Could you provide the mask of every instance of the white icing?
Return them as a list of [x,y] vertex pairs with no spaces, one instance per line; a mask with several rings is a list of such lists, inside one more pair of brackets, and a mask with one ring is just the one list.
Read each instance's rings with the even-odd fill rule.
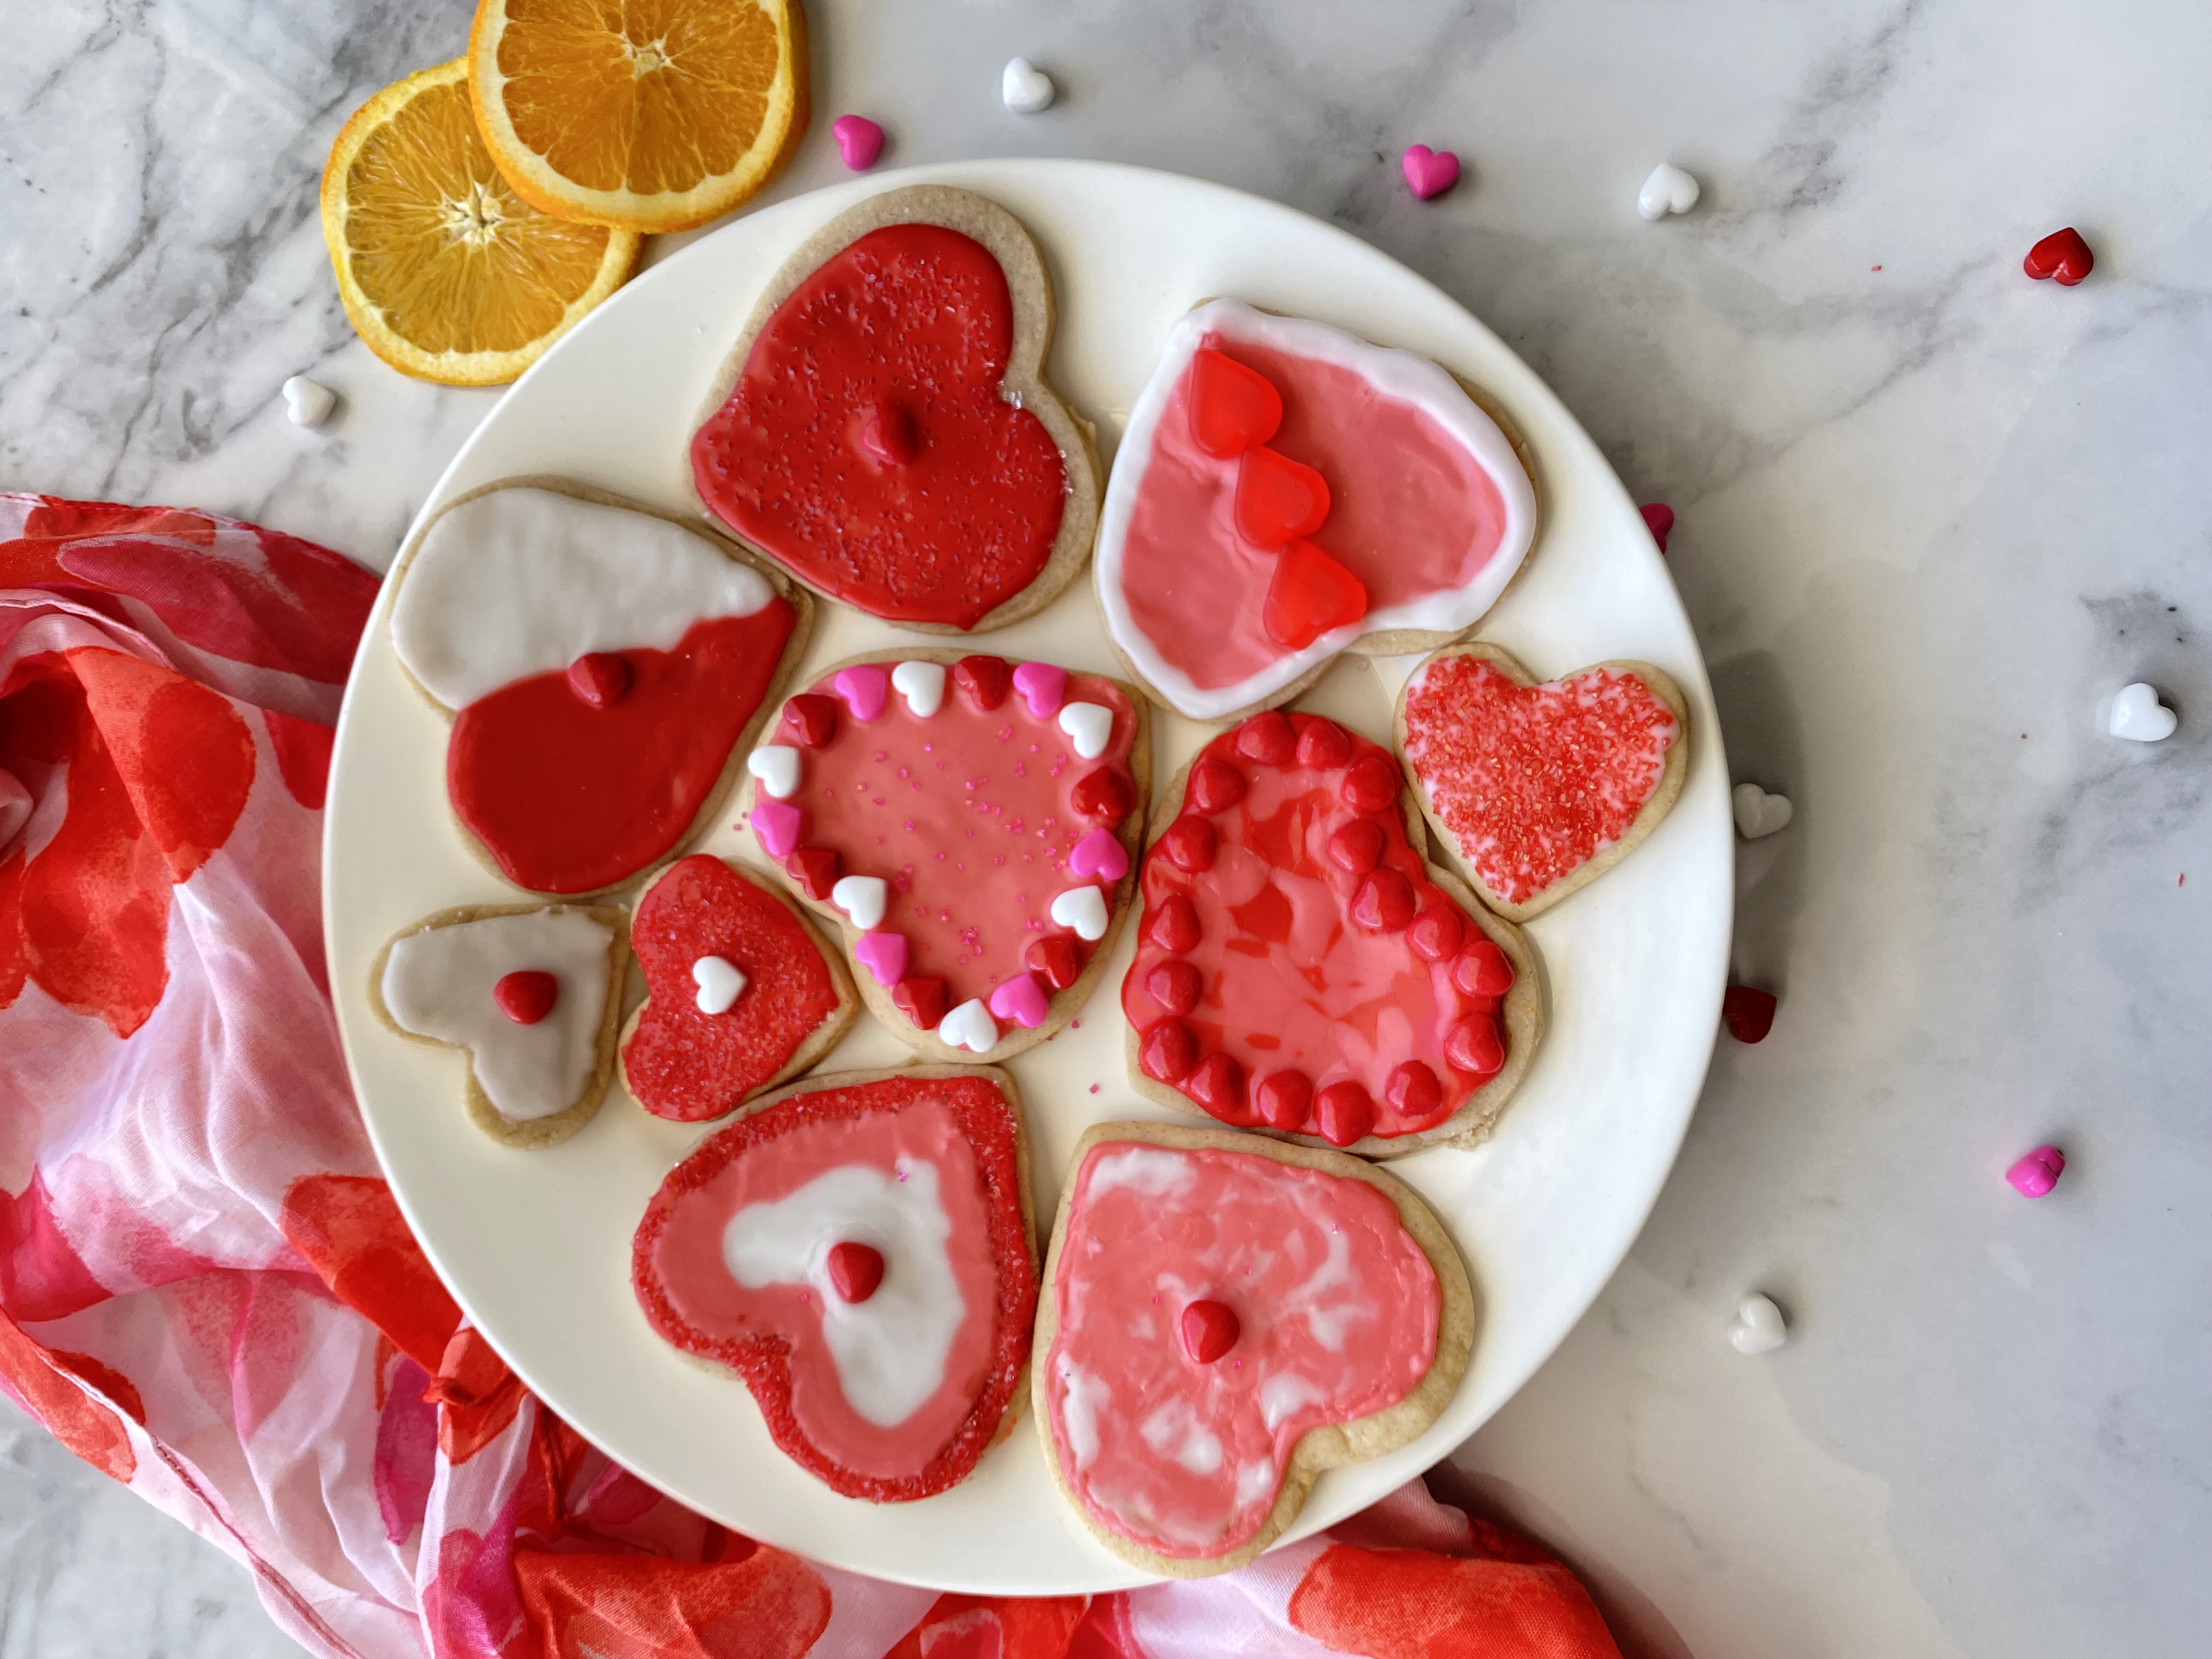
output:
[[747,769],[764,793],[778,800],[787,799],[797,791],[801,780],[801,757],[797,748],[773,744],[756,750],[748,756]]
[[1263,1459],[1239,1466],[1233,1512],[1241,1512],[1249,1505],[1273,1492],[1278,1484],[1277,1470],[1272,1459]]
[[[1283,1300],[1279,1316],[1287,1318],[1304,1312],[1315,1340],[1329,1352],[1341,1352],[1352,1324],[1376,1319],[1378,1310],[1372,1298],[1363,1294],[1351,1271],[1349,1243],[1340,1227],[1331,1227],[1327,1236],[1327,1257],[1314,1273]],[[1331,1299],[1328,1292],[1345,1292]]]
[[1104,936],[1109,920],[1109,911],[1101,890],[1093,884],[1064,890],[1053,900],[1049,911],[1052,921],[1073,930],[1085,941],[1095,942]]
[[921,659],[900,662],[891,672],[891,685],[904,697],[915,717],[932,718],[942,707],[947,672],[942,665]]
[[1079,702],[1064,704],[1056,718],[1060,729],[1070,738],[1079,758],[1094,760],[1104,752],[1112,734],[1113,717],[1110,710],[1095,703]]
[[1157,1455],[1170,1457],[1192,1473],[1203,1475],[1213,1473],[1224,1461],[1220,1440],[1199,1419],[1188,1401],[1172,1400],[1153,1411],[1139,1424],[1139,1436]]
[[[725,1263],[738,1282],[751,1289],[772,1284],[805,1284],[822,1307],[823,1336],[847,1401],[860,1416],[880,1428],[894,1428],[925,1404],[943,1383],[947,1357],[967,1310],[946,1248],[952,1224],[939,1199],[937,1166],[925,1159],[901,1159],[896,1176],[870,1165],[846,1165],[827,1171],[782,1199],[746,1206],[732,1217],[721,1240]],[[883,1255],[885,1273],[877,1291],[862,1303],[847,1303],[836,1293],[826,1264],[832,1247],[847,1240],[869,1244]]]
[[950,1011],[938,1027],[936,1036],[948,1046],[965,1048],[976,1054],[988,1053],[999,1042],[998,1024],[983,1000],[972,998]]
[[773,591],[759,574],[718,551],[708,539],[665,520],[535,488],[497,489],[447,511],[431,526],[404,570],[392,618],[394,648],[410,673],[440,703],[456,710],[517,679],[564,670],[582,654],[625,649],[672,649],[693,624],[707,618],[752,615],[769,603]]
[[1263,1422],[1271,1431],[1297,1411],[1307,1406],[1322,1403],[1324,1396],[1319,1387],[1310,1379],[1293,1372],[1278,1372],[1267,1377],[1261,1384],[1259,1395]]
[[1063,1389],[1060,1407],[1060,1426],[1079,1471],[1094,1462],[1100,1446],[1098,1420],[1102,1410],[1111,1404],[1111,1388],[1073,1364],[1064,1353],[1056,1359],[1057,1372]]
[[[1136,401],[1121,440],[1103,502],[1094,561],[1098,593],[1111,636],[1145,679],[1182,713],[1194,719],[1213,720],[1270,696],[1365,633],[1401,629],[1455,633],[1477,621],[1493,605],[1526,556],[1535,532],[1536,505],[1533,487],[1504,433],[1445,369],[1412,353],[1377,347],[1324,324],[1262,313],[1234,300],[1216,300],[1186,313],[1170,328],[1158,364]],[[1121,581],[1123,542],[1150,458],[1154,431],[1193,355],[1209,333],[1262,343],[1291,355],[1340,365],[1362,376],[1381,396],[1418,406],[1462,445],[1490,476],[1506,509],[1506,523],[1497,550],[1471,584],[1368,613],[1359,623],[1324,634],[1303,651],[1286,653],[1241,683],[1204,690],[1166,661],[1131,617]]]
[[697,989],[695,1003],[702,1012],[712,1017],[726,1012],[744,992],[749,981],[744,972],[722,957],[709,955],[695,960],[691,974]]
[[841,878],[831,888],[831,902],[848,914],[854,927],[865,932],[877,927],[887,911],[888,885],[881,878],[855,875]]
[[1093,1164],[1086,1189],[1093,1199],[1118,1187],[1128,1186],[1151,1196],[1168,1196],[1186,1190],[1196,1177],[1191,1163],[1178,1152],[1136,1146],[1098,1158]]
[[[550,1116],[574,1105],[597,1067],[599,1036],[609,990],[611,929],[582,910],[556,907],[516,915],[487,917],[427,930],[395,941],[387,957],[380,988],[387,1013],[402,1030],[469,1049],[473,1073],[485,1097],[503,1117],[520,1121]],[[494,987],[505,974],[523,969],[550,971],[560,983],[555,1004],[544,1020],[525,1026],[508,1018],[494,1001]]]

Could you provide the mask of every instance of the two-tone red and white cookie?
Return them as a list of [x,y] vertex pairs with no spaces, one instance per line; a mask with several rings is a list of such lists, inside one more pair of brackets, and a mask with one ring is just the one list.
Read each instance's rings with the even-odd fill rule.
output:
[[653,1329],[684,1354],[732,1370],[748,1384],[777,1446],[840,1494],[884,1503],[926,1498],[963,1480],[1018,1413],[1025,1389],[1037,1285],[1028,1202],[1027,1153],[1019,1099],[1011,1079],[994,1068],[921,1067],[822,1076],[764,1097],[738,1121],[709,1136],[670,1172],[650,1204],[633,1240],[632,1286]]
[[1456,1250],[1431,1212],[1401,1182],[1355,1158],[1252,1137],[1144,1123],[1103,1123],[1080,1139],[1054,1227],[1037,1324],[1031,1386],[1048,1460],[1060,1490],[1087,1528],[1116,1553],[1157,1574],[1198,1577],[1249,1562],[1291,1524],[1322,1469],[1376,1456],[1412,1441],[1443,1411],[1464,1370],[1474,1335],[1471,1288]]
[[1544,683],[1498,647],[1476,641],[1445,647],[1420,664],[1401,690],[1395,720],[1396,740],[1424,815],[1491,908],[1517,921],[1539,915],[1618,863],[1659,824],[1678,799],[1688,769],[1688,704],[1671,677],[1647,662],[1609,661]]
[[1151,1099],[1220,1120],[1385,1158],[1486,1134],[1527,1072],[1543,1030],[1543,1005],[1534,952],[1518,929],[1486,913],[1456,878],[1425,861],[1422,826],[1391,752],[1328,719],[1268,710],[1213,738],[1163,797],[1143,865],[1138,945],[1121,990],[1132,1084]]
[[449,802],[471,847],[510,883],[530,890],[574,896],[605,891],[628,881],[688,842],[719,806],[752,738],[805,646],[812,600],[779,571],[710,533],[561,479],[521,479],[464,495],[441,512],[400,562],[392,623],[393,647],[408,676],[452,720],[445,767]]
[[826,671],[786,703],[770,740],[747,757],[755,782],[749,824],[758,844],[815,912],[840,923],[862,995],[896,1036],[933,1060],[1001,1060],[1049,1036],[1079,1010],[1108,957],[1133,888],[1150,772],[1148,704],[1121,682],[1041,662],[920,648],[853,659]]

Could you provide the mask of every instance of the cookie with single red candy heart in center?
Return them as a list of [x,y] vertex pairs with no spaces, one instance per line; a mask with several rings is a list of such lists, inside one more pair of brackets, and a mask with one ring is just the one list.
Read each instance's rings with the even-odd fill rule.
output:
[[752,739],[805,647],[813,601],[780,571],[707,531],[560,478],[517,478],[463,495],[440,512],[399,562],[391,623],[393,647],[408,677],[453,722],[445,755],[448,802],[471,848],[516,887],[573,896],[604,892],[627,882],[695,837],[718,809]]
[[1052,295],[1041,258],[1021,223],[999,204],[963,189],[927,185],[884,192],[837,216],[799,249],[772,279],[712,389],[690,448],[693,484],[708,513],[810,586],[870,614],[924,631],[954,633],[1000,628],[1041,609],[1080,570],[1096,533],[1098,483],[1089,428],[1046,384],[1042,371],[1053,325]]
[[417,1042],[463,1050],[469,1058],[464,1097],[470,1118],[480,1130],[506,1145],[524,1148],[549,1146],[574,1134],[598,1111],[613,1071],[623,972],[628,955],[623,913],[611,908],[561,905],[459,906],[434,914],[394,937],[378,955],[368,978],[369,1006],[388,1028]]
[[1144,861],[1137,950],[1121,987],[1131,1083],[1151,1099],[1224,1122],[1386,1158],[1444,1141],[1469,1145],[1485,1135],[1527,1073],[1543,1031],[1543,1004],[1536,957],[1520,930],[1487,913],[1455,877],[1426,862],[1425,832],[1392,753],[1334,721],[1300,713],[1266,711],[1213,738],[1164,795]]
[[1647,663],[1612,660],[1544,683],[1500,647],[1478,641],[1444,647],[1419,665],[1401,690],[1395,720],[1396,740],[1424,814],[1491,909],[1518,921],[1540,915],[1618,863],[1662,821],[1680,795],[1688,765],[1689,708],[1678,686],[1664,672]]
[[757,842],[813,913],[839,923],[861,994],[895,1034],[931,1060],[1000,1061],[1048,1037],[1079,1011],[1106,963],[1133,890],[1150,771],[1148,704],[1127,684],[1044,663],[921,647],[854,659],[825,671],[787,702],[769,741],[747,758],[755,782],[748,823]]
[[1037,1321],[1031,1385],[1046,1455],[1059,1488],[1089,1530],[1115,1553],[1158,1575],[1195,1577],[1250,1562],[1291,1523],[1321,1471],[1392,1451],[1421,1434],[1443,1410],[1463,1375],[1475,1334],[1473,1291],[1455,1248],[1421,1199],[1386,1171],[1346,1155],[1251,1136],[1122,1121],[1093,1126],[1079,1142],[1052,1237]]
[[666,868],[640,896],[630,921],[630,945],[647,981],[647,1000],[629,1016],[619,1045],[624,1085],[648,1113],[682,1122],[717,1118],[816,1064],[848,1029],[860,1005],[842,960],[789,901],[763,879],[710,854],[694,854]]
[[840,1494],[881,1503],[924,1498],[965,1480],[988,1448],[1009,1431],[1024,1396],[1037,1289],[1021,1103],[1012,1079],[994,1068],[921,1067],[822,1075],[760,1099],[737,1122],[710,1135],[668,1174],[635,1233],[632,1287],[653,1330],[686,1356],[735,1371],[750,1389],[778,1447]]

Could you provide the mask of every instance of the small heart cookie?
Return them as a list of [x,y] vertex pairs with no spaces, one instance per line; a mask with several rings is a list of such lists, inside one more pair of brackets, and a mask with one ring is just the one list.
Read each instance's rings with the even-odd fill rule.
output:
[[1672,809],[1688,769],[1687,705],[1674,680],[1649,663],[1607,662],[1542,683],[1502,648],[1478,641],[1447,647],[1419,664],[1401,690],[1396,717],[1397,743],[1425,815],[1492,909],[1518,922],[1540,915],[1625,857]]

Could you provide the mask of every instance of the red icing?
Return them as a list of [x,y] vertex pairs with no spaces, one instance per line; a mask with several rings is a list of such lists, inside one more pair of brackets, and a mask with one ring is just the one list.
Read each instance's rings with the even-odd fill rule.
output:
[[[874,230],[823,262],[763,324],[727,400],[693,437],[694,482],[708,508],[744,538],[822,590],[882,618],[971,626],[1033,581],[1044,567],[1060,529],[1068,478],[1048,429],[1000,394],[1012,341],[1013,310],[1004,273],[990,252],[966,235],[935,225],[906,224]],[[902,461],[896,426],[910,428],[914,452]]]
[[1272,1509],[1292,1449],[1308,1430],[1360,1419],[1403,1400],[1428,1372],[1436,1354],[1442,1299],[1434,1269],[1386,1196],[1367,1183],[1249,1153],[1105,1142],[1091,1149],[1073,1176],[1054,1285],[1059,1322],[1043,1370],[1048,1437],[1079,1504],[1101,1526],[1179,1559],[1224,1553],[1254,1535]]
[[1064,890],[1087,883],[1067,868],[1073,848],[1099,823],[1076,803],[1093,774],[1106,771],[1123,811],[1106,827],[1117,828],[1138,799],[1128,767],[1137,715],[1127,696],[1108,680],[1071,674],[1065,701],[1100,704],[1114,713],[1108,749],[1094,762],[1081,761],[1054,719],[1036,717],[1018,696],[981,709],[967,696],[946,696],[934,715],[916,717],[903,697],[892,696],[875,721],[842,720],[826,747],[805,754],[801,783],[789,803],[804,812],[803,842],[836,854],[844,874],[878,876],[890,884],[888,908],[878,929],[906,936],[909,975],[940,982],[949,1007],[989,993],[1028,966],[1028,952],[1041,939],[1063,939],[1079,971],[1094,948],[1049,918],[1050,904]]
[[[1027,1365],[1037,1288],[1021,1212],[1013,1116],[997,1089],[983,1078],[893,1078],[795,1096],[712,1135],[672,1171],[650,1204],[633,1243],[632,1285],[650,1323],[673,1346],[729,1366],[745,1378],[779,1448],[842,1494],[884,1502],[925,1498],[964,1479],[991,1441]],[[933,1163],[949,1231],[945,1243],[967,1308],[937,1390],[909,1417],[888,1430],[866,1421],[845,1400],[822,1334],[823,1309],[805,1284],[740,1285],[724,1261],[723,1238],[730,1222],[749,1206],[787,1198],[827,1171],[857,1165],[896,1175],[902,1160]]]
[[1406,755],[1434,813],[1485,885],[1510,904],[1525,904],[1621,838],[1657,787],[1680,726],[1670,709],[1638,677],[1618,669],[1595,668],[1562,681],[1522,688],[1479,656],[1456,655],[1433,660],[1410,682],[1405,700]]
[[509,684],[458,712],[447,750],[447,786],[454,811],[510,880],[529,890],[583,894],[623,881],[667,853],[684,837],[720,781],[731,752],[771,682],[796,620],[792,605],[778,597],[753,615],[700,621],[671,652],[635,648],[621,653],[632,678],[628,693],[607,708],[594,708],[579,696],[566,671],[536,675]]
[[[1391,1137],[1436,1127],[1497,1070],[1455,1060],[1449,1034],[1470,1016],[1490,1020],[1498,992],[1468,993],[1455,980],[1490,972],[1490,952],[1512,973],[1502,953],[1429,877],[1405,834],[1395,761],[1381,747],[1312,715],[1270,714],[1255,747],[1290,757],[1277,765],[1249,759],[1243,726],[1219,734],[1201,750],[1189,777],[1208,777],[1207,797],[1232,803],[1204,818],[1189,811],[1148,851],[1140,875],[1146,921],[1121,1000],[1139,1040],[1139,1068],[1227,1123],[1298,1131],[1348,1145],[1369,1132]],[[1176,854],[1183,823],[1206,824],[1217,840],[1212,857],[1195,873]],[[1455,953],[1430,954],[1455,926]],[[1408,1082],[1407,1064],[1423,1066],[1431,1083]]]
[[1192,439],[1202,452],[1225,459],[1267,442],[1281,425],[1283,401],[1274,385],[1263,375],[1218,351],[1202,347],[1192,354],[1188,403]]
[[[693,855],[675,864],[640,900],[631,926],[631,945],[645,975],[649,999],[623,1050],[625,1079],[641,1107],[657,1116],[685,1122],[722,1116],[775,1076],[839,1006],[837,988],[817,945],[786,905],[712,856]],[[721,957],[746,975],[746,988],[728,1011],[711,1016],[698,1009],[692,964],[706,956]]]
[[552,1011],[559,994],[559,980],[554,973],[537,969],[520,969],[505,974],[494,984],[494,1000],[505,1017],[519,1024],[529,1025],[539,1023]]

